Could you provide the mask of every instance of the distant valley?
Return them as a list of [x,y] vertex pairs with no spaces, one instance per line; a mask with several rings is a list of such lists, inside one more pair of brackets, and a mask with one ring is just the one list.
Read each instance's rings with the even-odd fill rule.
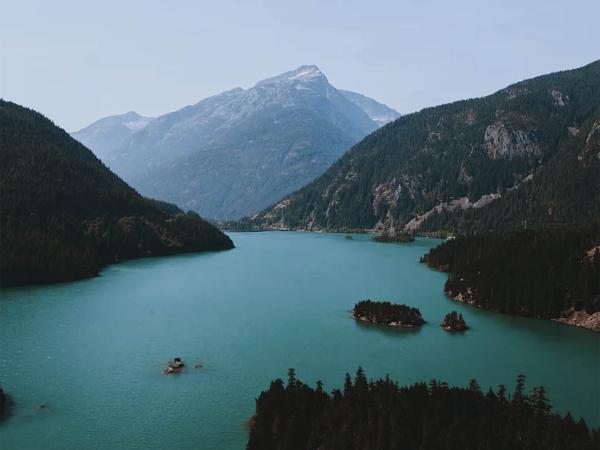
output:
[[302,66],[297,69],[259,82],[248,90],[237,88],[205,99],[195,104],[156,118],[143,117],[133,112],[102,119],[71,135],[90,148],[113,170],[143,194],[176,203],[181,207],[214,219],[233,219],[258,212],[319,176],[352,145],[381,126],[400,116],[398,112],[361,94],[336,89],[316,66]]

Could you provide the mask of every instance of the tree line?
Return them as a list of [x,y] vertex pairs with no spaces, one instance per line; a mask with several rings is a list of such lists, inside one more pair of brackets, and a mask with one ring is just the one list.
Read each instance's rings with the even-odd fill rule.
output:
[[433,249],[421,259],[430,266],[450,273],[444,289],[452,298],[462,294],[463,299],[483,308],[505,313],[544,318],[557,318],[568,309],[584,310],[590,314],[600,310],[600,222],[577,228],[546,230],[528,230],[457,237]]
[[455,450],[516,450],[535,449],[590,450],[600,448],[600,432],[596,429],[590,430],[583,419],[575,420],[568,412],[564,417],[553,412],[544,387],[537,387],[526,393],[525,376],[519,375],[514,393],[509,394],[505,386],[483,392],[476,380],[472,380],[466,388],[452,387],[441,381],[420,382],[409,386],[402,386],[388,378],[368,382],[363,370],[359,367],[354,380],[346,373],[343,389],[326,392],[319,380],[314,388],[298,380],[293,369],[289,369],[287,385],[280,379],[273,381],[268,390],[261,393],[256,402],[256,414],[251,420],[247,450],[382,450],[403,449],[426,450],[442,449]]

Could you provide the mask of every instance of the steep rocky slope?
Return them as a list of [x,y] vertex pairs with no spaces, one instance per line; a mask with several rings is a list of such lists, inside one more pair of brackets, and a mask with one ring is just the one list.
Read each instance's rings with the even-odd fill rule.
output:
[[315,229],[360,228],[394,231],[456,231],[511,228],[518,224],[584,222],[600,218],[600,60],[581,68],[547,75],[515,84],[484,98],[466,100],[427,109],[405,116],[371,134],[351,149],[316,180],[244,223],[249,226]]

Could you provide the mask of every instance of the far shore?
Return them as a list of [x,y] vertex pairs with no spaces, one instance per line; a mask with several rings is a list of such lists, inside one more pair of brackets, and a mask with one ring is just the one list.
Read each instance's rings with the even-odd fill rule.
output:
[[[315,228],[287,227],[269,227],[255,226],[257,227],[239,228],[218,227],[224,232],[234,232],[238,233],[251,232],[271,232],[275,231],[294,232],[324,233],[341,234],[357,234],[380,235],[385,231],[368,228],[327,228],[329,229]],[[452,235],[451,233],[443,232],[415,232],[414,235],[416,237],[436,239],[446,239]]]

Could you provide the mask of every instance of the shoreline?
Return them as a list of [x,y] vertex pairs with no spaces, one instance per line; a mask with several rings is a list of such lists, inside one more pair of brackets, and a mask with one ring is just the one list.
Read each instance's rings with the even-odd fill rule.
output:
[[484,311],[488,311],[497,314],[501,314],[513,317],[520,317],[548,321],[568,326],[575,327],[592,332],[596,334],[600,334],[600,312],[590,314],[583,310],[576,310],[573,308],[565,312],[569,316],[548,319],[540,317],[506,313],[481,306],[474,297],[473,291],[469,288],[466,293],[461,292],[453,297],[450,292],[445,290],[444,293],[449,299],[455,302],[468,305]]
[[[373,235],[377,236],[385,233],[385,231],[373,229],[374,228],[313,228],[291,227],[264,227],[258,226],[255,228],[242,228],[238,229],[223,227],[219,227],[220,230],[226,233],[242,233],[265,232],[294,232],[317,233],[346,234]],[[414,237],[444,240],[453,235],[452,233],[440,232],[415,232]]]
[[353,320],[370,324],[396,328],[417,328],[425,323],[418,325],[406,324],[401,322],[397,322],[383,323],[370,321],[366,316],[359,316],[355,315],[353,311],[350,311],[350,314]]

